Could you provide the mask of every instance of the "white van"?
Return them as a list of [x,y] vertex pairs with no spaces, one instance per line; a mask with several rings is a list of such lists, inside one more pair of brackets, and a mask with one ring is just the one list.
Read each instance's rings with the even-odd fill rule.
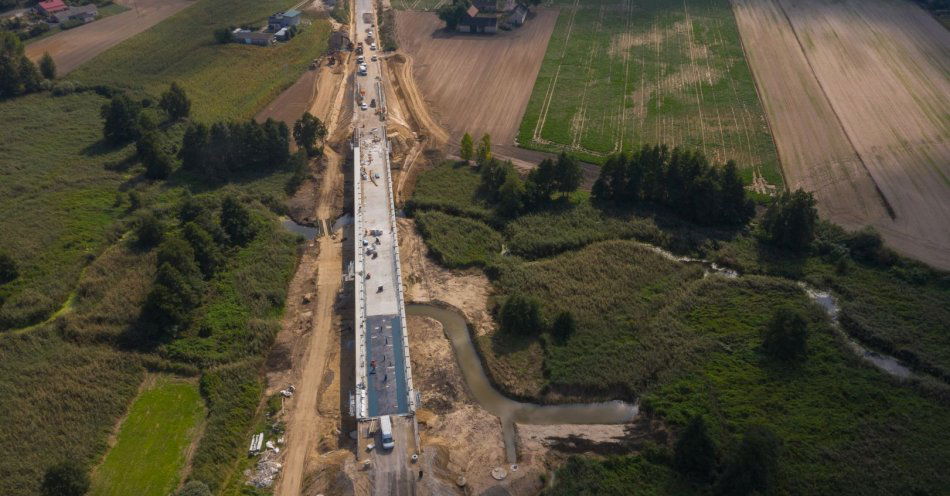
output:
[[392,432],[392,424],[389,415],[380,417],[380,430],[383,448],[389,450],[395,446]]

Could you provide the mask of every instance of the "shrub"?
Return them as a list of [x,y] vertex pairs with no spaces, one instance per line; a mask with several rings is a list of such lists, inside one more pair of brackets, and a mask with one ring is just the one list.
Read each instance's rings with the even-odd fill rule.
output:
[[673,464],[674,468],[681,473],[700,481],[708,481],[714,472],[716,464],[716,449],[708,431],[702,416],[694,416],[680,436],[675,445]]
[[0,284],[2,284],[15,280],[19,274],[17,266],[15,261],[9,254],[0,252]]
[[745,432],[737,451],[731,460],[718,484],[717,489],[718,494],[739,496],[757,493],[768,494],[773,484],[778,467],[778,461],[780,441],[768,428],[761,426],[751,426]]
[[502,306],[499,319],[500,327],[503,332],[515,334],[530,335],[534,334],[541,330],[542,326],[540,314],[540,304],[536,299],[525,296],[519,293],[515,293],[507,298]]
[[212,493],[206,484],[200,481],[192,480],[183,486],[176,494],[176,496],[212,496]]
[[770,356],[777,359],[789,361],[804,357],[807,351],[808,323],[804,315],[798,310],[788,307],[781,307],[774,314],[765,331],[762,345],[763,351]]
[[139,218],[135,232],[137,241],[140,246],[148,248],[156,245],[161,241],[164,236],[164,227],[159,219],[151,212],[147,212]]
[[562,343],[567,341],[576,331],[576,322],[573,314],[569,311],[562,311],[556,317],[552,326],[551,332],[554,337]]
[[216,42],[220,44],[225,44],[229,43],[234,40],[232,34],[234,27],[220,27],[222,28],[215,29],[213,34]]
[[41,489],[44,496],[83,496],[88,490],[90,486],[90,480],[86,470],[79,466],[75,460],[67,460],[48,468],[43,478]]

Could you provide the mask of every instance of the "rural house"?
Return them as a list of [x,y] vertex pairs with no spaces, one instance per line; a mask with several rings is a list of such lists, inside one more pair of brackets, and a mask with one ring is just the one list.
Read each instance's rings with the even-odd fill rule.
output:
[[274,33],[254,32],[242,29],[237,29],[232,32],[234,42],[237,43],[263,46],[267,46],[275,43],[276,38]]
[[86,23],[95,20],[98,15],[97,7],[94,3],[82,6],[74,7],[70,7],[65,10],[55,13],[53,16],[57,22],[62,23],[73,20],[77,20]]
[[36,6],[36,13],[43,16],[51,17],[54,13],[67,10],[69,7],[61,0],[48,0],[44,1],[40,1]]
[[301,14],[299,11],[291,9],[281,13],[275,13],[269,17],[268,22],[269,29],[275,31],[292,26],[299,25],[301,21]]

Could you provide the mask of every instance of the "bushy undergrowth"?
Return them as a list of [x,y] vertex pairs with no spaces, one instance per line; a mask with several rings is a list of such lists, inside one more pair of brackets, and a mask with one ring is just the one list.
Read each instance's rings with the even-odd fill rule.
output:
[[469,218],[453,216],[437,210],[431,211],[419,211],[416,216],[417,224],[423,237],[428,240],[430,252],[439,262],[448,267],[461,268],[472,266],[485,266],[501,252],[502,236],[483,222]]
[[245,446],[263,390],[258,361],[245,361],[211,370],[205,373],[201,380],[201,392],[208,402],[209,413],[205,433],[193,458],[190,479],[202,481],[215,491],[228,479],[236,461],[236,453],[240,452]]
[[43,473],[50,466],[67,459],[76,461],[83,467],[92,467],[107,449],[106,439],[134,396],[143,376],[143,370],[136,356],[97,346],[78,346],[62,340],[50,329],[40,329],[30,333],[0,336],[0,408],[4,416],[4,426],[0,431],[0,440],[5,446],[16,447],[15,452],[0,458],[0,493],[12,495],[38,494]]
[[508,240],[508,247],[512,254],[528,258],[537,258],[555,255],[563,252],[580,248],[596,242],[614,239],[633,239],[651,242],[658,245],[665,245],[665,236],[651,220],[631,216],[617,217],[606,215],[586,202],[578,204],[564,204],[551,211],[544,211],[521,216],[507,225],[505,233]]
[[450,214],[467,216],[487,222],[491,221],[493,214],[490,208],[477,197],[481,179],[478,174],[471,167],[461,163],[444,163],[428,171],[420,176],[415,186],[413,196],[407,203],[406,207],[410,212],[417,209],[430,210],[440,210]]

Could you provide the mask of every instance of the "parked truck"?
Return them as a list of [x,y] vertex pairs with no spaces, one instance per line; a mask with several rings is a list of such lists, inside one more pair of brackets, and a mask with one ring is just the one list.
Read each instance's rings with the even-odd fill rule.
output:
[[383,448],[389,450],[395,447],[392,429],[391,417],[387,415],[380,417],[380,433]]

